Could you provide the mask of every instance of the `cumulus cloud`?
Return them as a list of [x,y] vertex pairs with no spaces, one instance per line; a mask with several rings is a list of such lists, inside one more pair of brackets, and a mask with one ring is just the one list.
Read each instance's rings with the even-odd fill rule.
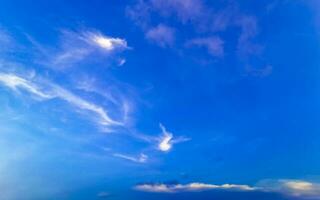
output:
[[187,46],[193,46],[202,47],[206,48],[209,54],[213,56],[220,57],[224,55],[224,42],[220,37],[214,36],[212,37],[203,38],[199,38],[191,39],[191,40],[187,42]]
[[209,184],[194,182],[195,183],[183,184],[140,184],[134,187],[134,189],[141,191],[148,192],[167,193],[186,192],[212,190],[216,189],[219,190],[226,190],[247,191],[252,191],[256,189],[247,185],[226,184],[220,185]]
[[113,154],[114,157],[122,158],[123,159],[134,162],[139,163],[143,163],[147,162],[148,158],[148,156],[142,153],[137,157],[127,155],[118,153]]
[[173,146],[173,144],[182,142],[190,140],[191,139],[183,137],[175,138],[174,140],[173,134],[171,132],[167,131],[165,127],[160,123],[160,128],[162,132],[161,137],[159,139],[158,148],[160,151],[167,152],[171,150]]
[[161,24],[158,25],[158,26],[151,28],[146,32],[146,38],[154,42],[160,46],[162,47],[171,46],[172,46],[175,40],[175,33],[174,29],[168,26]]
[[[17,75],[13,74],[0,73],[0,83],[6,86],[15,91],[23,90],[28,92],[34,95],[39,98],[46,99],[51,99],[58,98],[67,102],[71,105],[80,109],[83,110],[89,111],[96,114],[99,118],[98,122],[103,125],[108,126],[112,126],[116,125],[117,126],[122,125],[122,123],[114,120],[110,117],[107,111],[102,107],[90,102],[85,100],[69,91],[57,85],[50,83],[42,84],[42,87],[38,86],[41,85],[31,81]],[[43,86],[46,85],[46,87]]]
[[135,190],[146,192],[167,193],[185,192],[196,191],[215,190],[213,189],[225,190],[244,191],[251,192],[249,191],[268,192],[277,193],[289,196],[297,197],[301,198],[320,199],[320,185],[319,183],[301,180],[293,180],[288,179],[284,180],[264,180],[260,182],[254,186],[233,184],[224,184],[220,185],[201,183],[197,182],[186,184],[173,184],[155,183],[151,183],[139,184],[134,187]]

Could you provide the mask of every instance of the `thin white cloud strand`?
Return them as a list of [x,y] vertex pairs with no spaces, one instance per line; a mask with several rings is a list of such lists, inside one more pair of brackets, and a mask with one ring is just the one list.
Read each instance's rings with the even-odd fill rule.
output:
[[20,89],[24,90],[40,98],[45,99],[49,99],[58,98],[68,102],[71,105],[84,110],[90,111],[96,114],[100,118],[98,122],[103,125],[107,126],[116,125],[122,125],[122,123],[114,120],[110,117],[105,109],[93,103],[87,101],[78,96],[77,96],[70,92],[54,84],[48,84],[47,88],[41,89],[38,85],[19,76],[11,74],[0,73],[0,82],[4,85],[17,92],[19,88]]
[[226,190],[247,191],[252,191],[256,189],[247,185],[226,184],[220,185],[209,184],[194,182],[195,183],[183,184],[141,184],[134,187],[135,190],[143,191],[145,192],[166,193],[188,192],[197,191],[211,190],[215,189]]
[[147,162],[148,158],[148,156],[142,153],[137,157],[126,155],[118,153],[113,154],[114,157],[116,157],[130,161],[138,163],[143,163]]
[[53,98],[54,97],[50,95],[43,92],[38,88],[34,85],[28,81],[18,76],[11,74],[0,74],[0,81],[1,83],[15,91],[17,91],[18,88],[22,88],[35,95],[45,99]]

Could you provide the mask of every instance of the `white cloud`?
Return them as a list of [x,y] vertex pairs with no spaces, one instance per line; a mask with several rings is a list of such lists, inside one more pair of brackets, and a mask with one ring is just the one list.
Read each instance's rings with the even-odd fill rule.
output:
[[52,96],[43,92],[38,88],[34,85],[28,81],[18,76],[11,74],[0,74],[0,82],[13,90],[17,91],[18,88],[20,88],[24,89],[33,94],[42,98],[47,98],[45,99],[52,98]]
[[[13,74],[0,73],[0,82],[4,85],[10,88],[15,91],[18,91],[18,89],[22,89],[40,98],[44,99],[48,99],[59,98],[80,109],[90,111],[96,114],[99,118],[98,122],[103,125],[107,126],[116,125],[122,125],[122,123],[114,120],[109,116],[107,111],[103,108],[95,104],[85,100],[80,97],[75,95],[67,90],[64,89],[52,83],[48,83],[45,89],[41,88],[36,84],[23,78]],[[47,84],[42,84],[45,85]]]
[[120,57],[120,53],[130,48],[128,45],[126,40],[122,38],[107,36],[98,31],[91,31],[87,30],[79,31],[61,30],[60,40],[58,45],[55,47],[47,47],[39,43],[30,36],[28,38],[34,48],[38,50],[39,55],[35,55],[40,58],[38,58],[40,63],[54,69],[61,69],[73,66],[84,61],[88,62],[88,61],[97,63],[98,62],[116,62],[120,60],[120,65],[124,63],[124,58]]
[[248,191],[250,191],[255,190],[256,189],[247,185],[226,184],[220,185],[209,184],[194,182],[195,183],[183,184],[144,184],[136,185],[134,189],[141,191],[148,192],[169,193],[181,192],[194,191],[200,191],[217,189],[224,190]]
[[160,151],[167,152],[171,150],[173,146],[173,144],[183,142],[190,140],[189,138],[180,137],[175,139],[174,138],[172,133],[166,130],[166,129],[160,122],[160,128],[162,132],[162,134],[159,140],[158,146],[157,146]]
[[167,131],[165,127],[161,124],[160,123],[160,127],[162,131],[162,136],[158,145],[158,149],[165,152],[170,150],[172,147],[172,141],[171,141],[173,137],[173,134]]
[[302,198],[320,199],[320,183],[313,182],[301,180],[281,179],[283,180],[264,180],[260,182],[254,186],[233,184],[224,184],[220,185],[201,183],[197,182],[186,184],[170,184],[158,183],[152,184],[152,183],[136,185],[133,189],[146,192],[167,193],[185,192],[192,191],[200,191],[217,189],[224,190],[246,191],[248,192],[252,191],[265,192],[269,192],[282,194],[288,196],[292,196]]
[[101,48],[107,51],[112,51],[118,49],[127,49],[128,47],[126,40],[119,38],[114,38],[107,36],[104,35],[100,33],[88,32],[90,33],[85,34],[86,36],[86,40],[91,42],[91,43],[96,45],[96,46]]
[[148,158],[148,156],[144,154],[141,154],[137,157],[125,155],[123,154],[116,153],[112,155],[115,157],[121,158],[123,159],[138,163],[143,163],[147,162]]
[[220,57],[224,55],[224,42],[220,37],[214,36],[215,37],[200,38],[196,38],[191,40],[187,42],[187,46],[192,46],[205,47],[210,55],[218,57]]
[[146,32],[146,38],[154,42],[160,46],[162,47],[171,46],[172,46],[175,40],[175,30],[172,28],[162,24],[159,24],[158,26],[151,28]]

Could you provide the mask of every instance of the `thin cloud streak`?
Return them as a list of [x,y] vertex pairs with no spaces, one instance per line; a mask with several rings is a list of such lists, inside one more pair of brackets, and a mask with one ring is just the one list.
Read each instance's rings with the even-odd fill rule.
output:
[[14,74],[10,74],[0,73],[0,81],[1,83],[15,91],[22,89],[34,95],[43,99],[49,99],[58,98],[68,102],[70,104],[83,110],[91,111],[92,112],[99,116],[99,123],[103,125],[107,126],[118,125],[116,126],[122,125],[122,123],[114,120],[110,117],[105,109],[99,106],[85,100],[80,97],[75,95],[67,90],[63,89],[63,88],[52,83],[49,83],[47,88],[41,90],[36,84]]
[[119,158],[134,162],[139,163],[143,163],[147,162],[148,158],[148,156],[142,153],[137,157],[135,157],[131,156],[118,153],[114,153],[116,154],[113,154],[113,156]]

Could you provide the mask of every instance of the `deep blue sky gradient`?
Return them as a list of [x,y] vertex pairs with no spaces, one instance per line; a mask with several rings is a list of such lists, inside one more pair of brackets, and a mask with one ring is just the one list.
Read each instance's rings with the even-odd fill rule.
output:
[[[111,110],[110,115],[115,119],[121,119],[120,110],[102,94],[86,92],[76,87],[84,80],[94,80],[95,87],[101,89],[104,95],[110,92],[117,98],[128,100],[131,106],[130,119],[126,126],[106,133],[91,118],[92,114],[77,110],[60,99],[41,100],[34,98],[25,90],[14,91],[4,85],[0,84],[0,190],[4,192],[0,199],[120,199],[222,199],[255,199],[264,200],[297,199],[304,198],[284,195],[277,192],[263,192],[211,191],[167,194],[149,193],[133,190],[134,185],[142,183],[164,183],[171,181],[184,184],[194,182],[217,184],[233,183],[253,186],[265,179],[280,180],[285,179],[320,182],[320,122],[320,82],[319,3],[315,1],[286,0],[238,1],[199,1],[207,8],[219,11],[230,7],[229,14],[252,16],[256,20],[258,31],[249,40],[261,48],[252,53],[241,53],[238,46],[241,33],[239,26],[231,25],[223,31],[203,31],[198,26],[201,22],[195,21],[182,22],[175,14],[164,16],[151,9],[147,28],[128,15],[128,11],[143,1],[129,0],[53,1],[1,0],[0,5],[0,29],[10,36],[10,45],[0,47],[0,73],[23,74],[34,73],[42,88],[43,80],[56,84],[89,101]],[[55,55],[49,54],[47,58],[39,52],[39,45],[50,52],[56,52],[63,49],[65,39],[62,33],[67,30],[76,33],[86,31],[99,32],[106,36],[125,39],[129,48],[123,51],[106,55],[93,53],[80,62],[75,62],[66,67],[56,66],[48,61]],[[170,152],[162,152],[156,149],[156,143],[141,139],[141,135],[155,138],[161,135],[160,122],[177,138],[181,137],[188,141],[174,143]],[[158,24],[164,24],[175,29],[175,41],[164,47],[146,37],[148,29]],[[202,47],[191,46],[186,43],[193,38],[204,38],[218,35],[224,42],[224,56],[214,56]],[[139,163],[113,156],[116,152],[136,157],[142,153],[148,156],[147,162]],[[117,63],[120,57],[126,59],[126,63],[119,67]],[[100,192],[111,193],[106,197],[98,197]]]

